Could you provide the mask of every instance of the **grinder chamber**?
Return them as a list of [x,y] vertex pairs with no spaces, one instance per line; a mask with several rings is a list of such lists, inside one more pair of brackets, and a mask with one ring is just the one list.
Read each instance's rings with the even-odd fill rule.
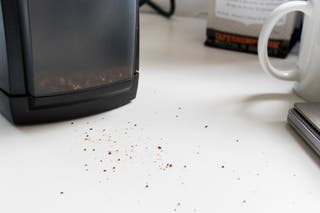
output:
[[[29,123],[58,120],[86,115],[104,111],[128,103],[131,99],[135,98],[137,86],[138,52],[139,35],[138,30],[138,5],[136,0],[1,0],[5,37],[9,37],[10,26],[14,20],[10,20],[9,13],[15,12],[20,17],[14,21],[18,25],[21,38],[21,53],[22,57],[25,92],[18,97],[6,90],[2,96],[7,95],[10,101],[10,113],[3,113],[11,120],[17,123]],[[7,47],[19,40],[6,39]],[[8,65],[9,78],[14,76]],[[8,62],[14,58],[8,54]],[[18,106],[16,102],[24,102]]]

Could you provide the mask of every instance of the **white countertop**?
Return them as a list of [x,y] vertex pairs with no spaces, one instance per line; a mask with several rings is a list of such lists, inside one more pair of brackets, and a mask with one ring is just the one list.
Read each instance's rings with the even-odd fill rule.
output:
[[[294,102],[302,101],[291,92],[292,84],[275,80],[262,72],[256,55],[246,54],[204,47],[206,21],[200,19],[182,18],[174,18],[170,21],[157,16],[143,15],[141,29],[141,79],[137,99],[128,105],[112,111],[97,115],[72,121],[43,125],[24,127],[15,127],[0,116],[0,212],[60,213],[65,212],[137,212],[141,213],[190,212],[292,212],[315,212],[319,210],[320,190],[320,160],[309,148],[285,123],[288,110]],[[294,61],[296,56],[290,56],[287,61]],[[84,139],[88,133],[90,139]],[[282,60],[274,60],[279,64]]]

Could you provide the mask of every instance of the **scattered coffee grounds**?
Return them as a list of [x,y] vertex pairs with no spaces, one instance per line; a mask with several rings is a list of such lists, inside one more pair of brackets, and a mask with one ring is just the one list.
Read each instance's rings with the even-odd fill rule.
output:
[[172,168],[174,166],[172,164],[168,163],[167,162],[166,168]]
[[[112,176],[117,174],[122,167],[122,161],[126,163],[133,160],[128,159],[135,159],[138,151],[146,149],[146,150],[156,156],[156,160],[151,158],[150,161],[154,160],[155,166],[159,166],[160,170],[170,172],[167,170],[175,171],[175,167],[173,170],[173,162],[163,160],[166,156],[167,146],[168,144],[162,136],[155,139],[151,137],[145,137],[141,138],[148,141],[152,141],[158,139],[158,141],[152,144],[147,144],[135,143],[127,144],[120,149],[113,144],[121,142],[121,138],[117,138],[118,134],[124,135],[127,134],[127,137],[131,136],[131,132],[139,129],[143,130],[140,124],[132,122],[128,122],[128,125],[120,129],[113,129],[99,128],[92,126],[94,122],[88,122],[88,125],[84,125],[84,130],[80,136],[80,138],[84,136],[92,142],[88,144],[82,139],[82,142],[85,147],[81,148],[88,153],[82,153],[90,156],[94,162],[88,161],[84,161],[86,162],[82,168],[85,174],[84,170],[88,172],[97,172],[102,179],[98,181],[101,183],[105,180],[109,181]],[[146,192],[153,188],[148,182],[141,186],[146,189]],[[98,152],[101,148],[104,152],[104,157],[98,156],[94,156],[99,153],[92,153],[94,152]],[[183,168],[188,168],[185,164],[175,165],[178,171]],[[181,186],[185,184],[184,180],[180,180],[176,183]],[[178,202],[175,207],[177,212],[179,210],[180,202]],[[97,137],[92,135],[94,132],[98,133]],[[93,163],[98,164],[98,166],[94,166]],[[183,108],[179,108],[180,111]],[[139,126],[139,128],[133,128]]]

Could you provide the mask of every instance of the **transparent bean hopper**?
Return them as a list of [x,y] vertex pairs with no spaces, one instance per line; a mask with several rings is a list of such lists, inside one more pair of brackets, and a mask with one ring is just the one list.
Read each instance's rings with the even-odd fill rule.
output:
[[84,116],[106,111],[129,103],[136,96],[138,80],[139,28],[138,2],[134,0],[0,0],[0,108],[0,112],[9,120],[15,123],[22,124],[56,121]]

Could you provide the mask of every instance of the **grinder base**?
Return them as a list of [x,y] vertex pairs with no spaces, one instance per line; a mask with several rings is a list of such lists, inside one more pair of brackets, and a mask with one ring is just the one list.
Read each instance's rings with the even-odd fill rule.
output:
[[29,96],[11,96],[5,93],[0,90],[0,113],[4,115],[8,120],[16,124],[33,124],[58,121],[77,118],[104,112],[121,106],[127,104],[136,97],[139,78],[139,74],[135,73],[132,80],[124,81],[104,87],[89,89],[85,91],[81,91],[70,94],[44,97],[37,98]]

